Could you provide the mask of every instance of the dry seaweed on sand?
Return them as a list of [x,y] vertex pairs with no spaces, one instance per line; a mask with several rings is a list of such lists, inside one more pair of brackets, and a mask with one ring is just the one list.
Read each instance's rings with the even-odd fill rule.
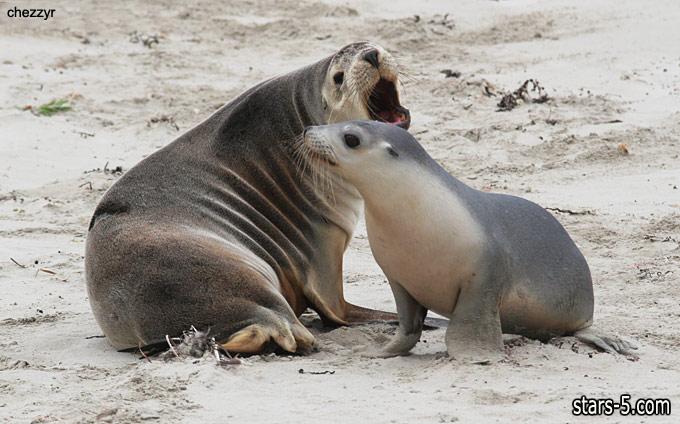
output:
[[444,74],[445,78],[460,78],[462,74],[460,71],[456,71],[449,69],[444,69],[439,72],[443,74]]
[[129,34],[131,43],[140,43],[146,47],[151,48],[155,44],[159,44],[160,40],[160,36],[156,34],[144,34],[138,31],[134,31]]
[[545,209],[551,211],[564,214],[573,215],[596,215],[594,214],[596,213],[591,210],[575,210],[565,209],[557,207],[545,207]]
[[542,87],[537,79],[528,79],[516,90],[503,96],[501,100],[497,105],[498,107],[498,111],[508,111],[513,109],[522,103],[543,103],[548,102],[549,98],[543,86]]
[[335,374],[335,370],[314,371],[306,371],[302,368],[301,367],[298,371],[299,374],[321,375],[331,375]]
[[160,358],[167,361],[176,358],[186,358],[190,357],[197,358],[202,358],[207,354],[213,357],[219,366],[237,365],[242,363],[241,359],[234,357],[217,342],[214,337],[209,337],[210,329],[200,332],[193,325],[189,331],[185,331],[181,337],[170,337],[166,334],[166,339],[169,349],[159,354]]
[[146,123],[147,127],[151,127],[152,124],[163,123],[167,123],[178,132],[180,130],[180,128],[173,117],[165,114],[160,114],[162,115],[155,116],[150,118]]

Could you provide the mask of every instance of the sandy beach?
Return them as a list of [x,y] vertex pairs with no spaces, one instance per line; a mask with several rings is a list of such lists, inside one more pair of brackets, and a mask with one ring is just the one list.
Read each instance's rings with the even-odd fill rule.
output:
[[[0,4],[0,422],[23,423],[73,422],[388,423],[511,422],[517,423],[576,422],[677,423],[680,403],[680,5],[675,1],[594,0],[587,2],[521,0],[391,1],[388,8],[371,1],[294,1],[254,0],[246,2],[196,2],[189,6],[166,2],[37,2],[29,7],[55,8],[54,16],[45,20],[7,17],[13,2]],[[257,82],[319,60],[349,42],[372,39],[393,53],[404,70],[402,102],[412,113],[411,132],[450,173],[474,188],[523,196],[549,209],[570,233],[591,265],[596,299],[595,326],[637,343],[639,358],[601,353],[569,336],[546,343],[508,336],[505,360],[488,366],[460,364],[445,357],[444,329],[426,331],[410,357],[367,359],[357,352],[386,343],[396,327],[380,324],[329,329],[311,314],[303,318],[318,341],[318,351],[306,356],[260,355],[244,358],[242,365],[217,366],[213,357],[166,361],[115,351],[106,341],[91,312],[84,281],[83,258],[88,222],[100,197],[127,170]],[[385,278],[372,257],[363,223],[359,225],[345,257],[345,291],[350,302],[394,312],[394,300]],[[636,398],[669,398],[674,409],[671,416],[641,417],[573,417],[572,399],[582,396],[616,399],[625,392]],[[499,110],[498,102],[530,79],[540,82],[548,101],[522,102],[510,110]],[[38,107],[54,99],[67,99],[72,109],[48,116],[38,114]]]

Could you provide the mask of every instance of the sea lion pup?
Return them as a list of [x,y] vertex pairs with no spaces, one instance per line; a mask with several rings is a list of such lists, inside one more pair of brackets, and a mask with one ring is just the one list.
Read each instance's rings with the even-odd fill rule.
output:
[[367,232],[373,255],[387,277],[395,298],[399,321],[399,331],[378,356],[393,356],[407,353],[419,340],[425,315],[429,309],[450,319],[445,341],[449,355],[457,359],[483,361],[496,357],[502,353],[502,332],[518,334],[544,341],[556,336],[571,335],[609,352],[627,353],[633,347],[627,342],[598,333],[590,327],[593,320],[593,289],[589,268],[582,254],[559,222],[543,208],[525,199],[508,195],[482,192],[469,187],[449,174],[435,162],[409,133],[399,128],[375,122],[359,121],[307,128],[304,135],[305,154],[323,163],[329,171],[355,186],[364,199]]
[[408,128],[410,112],[400,105],[398,69],[392,56],[380,46],[364,42],[348,45],[330,57],[290,73],[262,82],[234,99],[203,122],[132,168],[110,188],[97,206],[90,223],[86,246],[85,267],[89,299],[96,319],[111,344],[119,350],[164,343],[166,335],[179,335],[191,326],[206,329],[231,352],[259,352],[271,341],[290,353],[309,349],[315,338],[296,318],[309,307],[318,311],[325,321],[341,324],[380,319],[396,319],[396,315],[363,308],[347,303],[343,297],[342,258],[361,210],[361,198],[353,187],[336,180],[332,194],[317,190],[316,176],[298,169],[306,168],[304,160],[297,164],[293,147],[306,126],[353,119],[382,119]]

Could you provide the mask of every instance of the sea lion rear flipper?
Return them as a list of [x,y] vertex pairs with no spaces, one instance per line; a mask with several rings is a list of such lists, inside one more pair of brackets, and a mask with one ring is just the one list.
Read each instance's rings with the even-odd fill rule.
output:
[[[345,302],[346,322],[339,322],[324,315],[323,311],[317,311],[321,315],[325,322],[333,323],[343,325],[361,324],[373,322],[384,322],[395,325],[399,325],[398,315],[395,313],[367,308]],[[428,331],[440,328],[445,328],[449,325],[449,320],[444,318],[426,317],[423,326],[423,330]]]
[[[387,322],[391,324],[398,325],[398,315],[394,313],[362,307],[346,302],[349,320],[347,321],[351,324],[357,324],[375,321]],[[444,318],[430,317],[426,317],[423,326],[423,330],[431,330],[448,327],[449,320]]]
[[374,321],[382,321],[395,322],[396,325],[399,319],[397,314],[395,313],[377,310],[363,307],[345,302],[345,315],[347,322],[351,324],[362,323]]
[[246,353],[257,353],[262,351],[267,344],[273,341],[284,350],[292,353],[297,352],[305,352],[310,350],[314,343],[314,336],[305,328],[300,324],[294,324],[290,329],[288,325],[270,326],[262,324],[252,324],[235,333],[224,343],[222,343],[222,347],[229,352]]
[[576,331],[573,335],[580,341],[612,354],[617,353],[629,356],[636,356],[631,350],[637,350],[637,346],[632,343],[617,336],[608,335],[590,327],[588,327],[581,330]]

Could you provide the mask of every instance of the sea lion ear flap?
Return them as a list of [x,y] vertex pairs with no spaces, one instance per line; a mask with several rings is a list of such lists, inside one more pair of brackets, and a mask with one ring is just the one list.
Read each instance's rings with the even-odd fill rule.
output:
[[387,149],[388,153],[393,156],[395,157],[399,157],[399,155],[397,151],[395,150],[390,146],[388,146]]

